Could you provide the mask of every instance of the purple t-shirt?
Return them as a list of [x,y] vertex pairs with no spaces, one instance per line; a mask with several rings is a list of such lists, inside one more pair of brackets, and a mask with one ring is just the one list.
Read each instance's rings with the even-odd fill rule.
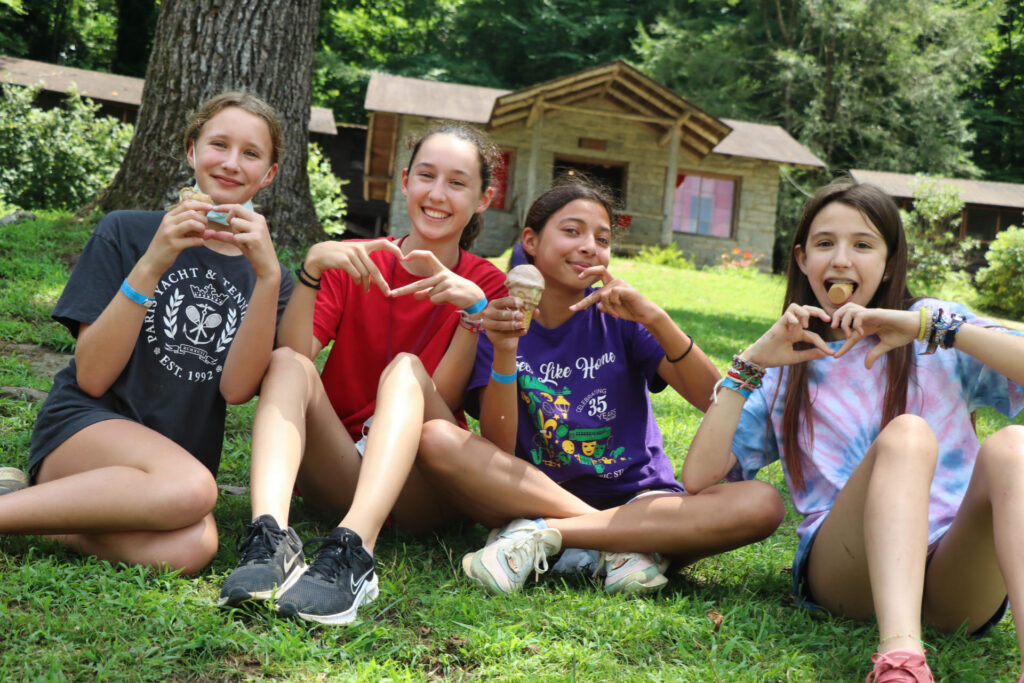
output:
[[[642,324],[613,318],[592,307],[573,315],[568,321],[554,329],[545,328],[535,320],[518,345],[518,424],[516,456],[533,464],[566,489],[597,508],[621,503],[636,493],[646,489],[683,490],[662,447],[662,436],[652,414],[649,391],[661,391],[666,385],[656,372],[665,351]],[[482,333],[468,390],[472,391],[488,385],[494,349],[486,335]],[[469,410],[473,415],[476,401],[470,400]]]

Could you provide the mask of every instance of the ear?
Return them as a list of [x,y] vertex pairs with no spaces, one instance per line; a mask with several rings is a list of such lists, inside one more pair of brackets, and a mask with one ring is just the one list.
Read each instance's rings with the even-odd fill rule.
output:
[[190,166],[193,170],[195,169],[194,152],[194,144],[192,140],[189,140],[187,144],[187,148],[186,152],[187,160]]
[[488,208],[493,198],[495,191],[492,185],[483,193],[476,209],[475,208],[475,213],[482,213]]
[[259,185],[260,189],[264,188],[270,184],[276,176],[276,175],[280,164],[274,163],[268,170]]
[[806,254],[800,244],[794,246],[794,254],[796,262],[801,271],[806,275],[807,274],[806,263]]
[[408,197],[408,168],[402,170],[401,181],[400,185],[403,196]]
[[527,227],[522,230],[521,240],[524,251],[532,257],[536,257],[537,248],[540,240],[540,236],[534,229]]

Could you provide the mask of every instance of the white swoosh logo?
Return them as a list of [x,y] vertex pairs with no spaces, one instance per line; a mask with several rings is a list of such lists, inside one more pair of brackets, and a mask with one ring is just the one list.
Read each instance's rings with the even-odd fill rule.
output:
[[358,592],[367,579],[373,572],[373,568],[371,568],[359,578],[358,581],[353,581],[353,578],[350,574],[350,588],[354,594],[355,593]]

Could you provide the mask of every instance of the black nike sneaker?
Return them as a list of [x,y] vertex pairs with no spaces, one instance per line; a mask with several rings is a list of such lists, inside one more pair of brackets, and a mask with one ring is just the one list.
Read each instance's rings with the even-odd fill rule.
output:
[[235,606],[245,601],[255,599],[262,600],[269,599],[275,591],[282,593],[296,582],[306,569],[301,541],[293,529],[281,530],[275,519],[270,515],[263,515],[246,525],[247,535],[237,546],[242,555],[235,569],[224,581],[218,604],[222,606]]
[[333,530],[329,537],[312,539],[308,544],[321,543],[320,547],[315,551],[315,557],[308,569],[294,585],[278,597],[277,606],[280,613],[326,624],[345,624],[353,621],[360,606],[375,599],[379,592],[373,557],[363,548],[361,538],[350,529],[340,527]]

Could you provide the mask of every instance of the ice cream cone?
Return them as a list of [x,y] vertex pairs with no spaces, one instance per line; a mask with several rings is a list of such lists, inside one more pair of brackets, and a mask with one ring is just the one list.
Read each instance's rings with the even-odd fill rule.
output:
[[510,295],[520,299],[523,303],[521,309],[524,315],[524,330],[528,330],[533,314],[541,299],[544,289],[544,279],[540,272],[534,265],[525,264],[513,268],[507,275],[506,284]]
[[846,301],[852,294],[854,289],[854,284],[847,282],[836,282],[829,289],[828,294],[830,301],[834,304],[840,304]]

